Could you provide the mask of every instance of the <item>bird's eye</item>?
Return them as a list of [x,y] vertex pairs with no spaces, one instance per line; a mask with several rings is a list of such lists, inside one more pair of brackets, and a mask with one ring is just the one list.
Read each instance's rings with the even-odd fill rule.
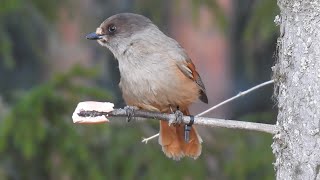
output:
[[108,28],[108,30],[110,33],[114,33],[116,30],[116,26],[112,25],[111,24]]

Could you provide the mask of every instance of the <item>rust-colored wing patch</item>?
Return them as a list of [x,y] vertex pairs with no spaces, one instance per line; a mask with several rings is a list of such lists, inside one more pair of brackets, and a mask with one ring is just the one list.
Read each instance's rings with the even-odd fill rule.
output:
[[208,103],[208,99],[205,91],[205,87],[201,79],[201,78],[196,70],[194,65],[191,60],[187,60],[189,61],[185,61],[185,63],[182,63],[178,65],[179,68],[184,74],[195,82],[197,83],[197,84],[200,88],[200,95],[199,99],[205,103]]

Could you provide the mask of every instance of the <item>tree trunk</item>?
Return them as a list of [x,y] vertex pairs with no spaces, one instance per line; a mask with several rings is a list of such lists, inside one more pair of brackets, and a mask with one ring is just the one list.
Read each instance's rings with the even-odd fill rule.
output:
[[283,179],[320,180],[320,78],[320,0],[278,0],[278,4],[281,12],[281,16],[276,17],[275,21],[280,24],[280,36],[278,40],[278,61],[274,68],[274,78],[276,82],[275,89],[275,94],[277,98],[279,111],[277,123],[281,130],[279,134],[274,137],[274,142],[272,146],[276,159],[274,164],[276,172],[276,176],[278,180]]

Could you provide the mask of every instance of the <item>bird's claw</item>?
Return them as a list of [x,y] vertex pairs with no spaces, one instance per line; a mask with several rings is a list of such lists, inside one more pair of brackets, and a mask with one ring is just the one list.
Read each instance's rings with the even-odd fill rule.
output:
[[137,110],[139,109],[135,106],[125,106],[124,109],[126,111],[127,117],[127,122],[129,122],[134,119],[135,111],[136,110]]
[[174,112],[175,116],[175,119],[169,121],[169,125],[174,124],[174,125],[177,124],[181,124],[183,121],[183,116],[184,116],[182,112],[178,109]]

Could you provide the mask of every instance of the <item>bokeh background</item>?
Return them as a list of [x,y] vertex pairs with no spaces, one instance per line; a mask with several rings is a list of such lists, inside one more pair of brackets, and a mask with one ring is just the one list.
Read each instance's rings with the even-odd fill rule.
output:
[[[272,135],[261,133],[217,128],[199,127],[199,132],[204,139],[202,156],[196,160],[186,158],[178,162],[165,157],[156,139],[146,144],[141,143],[142,137],[148,137],[158,132],[158,121],[152,121],[124,123],[124,121],[95,125],[78,125],[72,123],[72,113],[78,102],[89,100],[114,102],[118,108],[124,106],[118,86],[119,78],[117,63],[110,52],[96,43],[85,39],[86,34],[95,30],[103,20],[114,14],[122,12],[132,12],[142,14],[153,20],[165,33],[174,38],[186,49],[196,66],[206,86],[209,99],[209,105],[197,102],[191,108],[191,113],[196,114],[252,86],[269,80],[272,75],[278,30],[273,21],[279,10],[275,1],[265,0],[124,0],[0,0],[0,179],[18,180],[23,179],[85,180],[90,179],[181,179],[185,180],[198,179],[234,179],[239,180],[262,179],[274,179],[273,158],[271,147]],[[272,85],[254,92],[212,112],[206,116],[228,119],[233,119],[273,124],[276,118],[275,102],[272,101]]]

